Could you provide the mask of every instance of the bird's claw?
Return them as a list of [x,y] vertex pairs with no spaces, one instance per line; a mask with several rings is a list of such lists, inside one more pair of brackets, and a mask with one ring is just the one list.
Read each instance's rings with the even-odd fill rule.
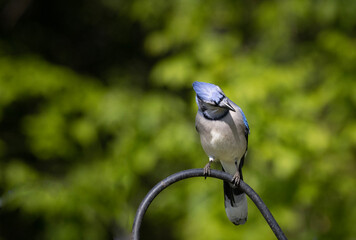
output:
[[240,182],[240,175],[238,171],[234,174],[234,175],[231,181],[235,186],[238,186]]
[[205,165],[204,170],[204,174],[206,180],[207,176],[210,176],[211,172],[210,168],[211,162],[210,161]]

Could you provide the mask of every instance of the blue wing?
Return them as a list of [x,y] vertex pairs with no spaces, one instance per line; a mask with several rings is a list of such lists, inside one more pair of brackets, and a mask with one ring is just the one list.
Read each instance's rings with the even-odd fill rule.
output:
[[246,117],[241,108],[239,109],[243,118],[243,121],[246,128],[245,133],[247,139],[249,132],[250,134],[250,130]]

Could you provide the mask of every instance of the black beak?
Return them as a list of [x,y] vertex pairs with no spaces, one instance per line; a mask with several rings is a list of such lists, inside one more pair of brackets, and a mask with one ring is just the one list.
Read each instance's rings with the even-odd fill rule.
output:
[[236,110],[232,107],[227,98],[225,98],[220,102],[219,106],[223,108],[228,109],[234,112],[236,112]]

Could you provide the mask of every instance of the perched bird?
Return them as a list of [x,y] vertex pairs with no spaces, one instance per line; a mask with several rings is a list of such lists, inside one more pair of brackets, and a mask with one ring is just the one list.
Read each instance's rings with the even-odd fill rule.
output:
[[232,183],[224,182],[224,191],[225,207],[226,213],[230,221],[236,225],[244,224],[247,219],[247,201],[245,193],[238,189],[237,185],[240,179],[243,179],[242,172],[242,168],[247,151],[248,145],[249,126],[245,116],[242,110],[224,94],[220,87],[213,84],[201,82],[193,82],[193,88],[196,93],[196,100],[198,107],[198,111],[196,117],[196,128],[200,136],[201,144],[205,152],[209,158],[209,162],[204,168],[204,174],[210,175],[210,164],[214,161],[220,161],[224,171],[234,176]]

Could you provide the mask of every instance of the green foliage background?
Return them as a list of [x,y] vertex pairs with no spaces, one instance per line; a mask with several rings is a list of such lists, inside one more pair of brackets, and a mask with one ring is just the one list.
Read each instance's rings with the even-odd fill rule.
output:
[[[248,157],[244,169],[245,181],[258,192],[290,239],[356,239],[356,177],[356,110],[356,2],[352,0],[328,1],[254,1],[144,0],[122,1],[103,0],[55,1],[9,1],[1,1],[0,70],[0,239],[128,239],[136,209],[144,196],[158,181],[180,170],[203,167],[207,161],[194,126],[194,120],[197,109],[191,84],[194,80],[217,83],[230,98],[244,110],[251,128]],[[245,225],[237,227],[230,223],[225,215],[221,182],[216,180],[190,179],[176,184],[163,192],[153,203],[145,217],[142,228],[142,239],[275,239],[273,234],[255,206],[249,200],[249,219]]]

